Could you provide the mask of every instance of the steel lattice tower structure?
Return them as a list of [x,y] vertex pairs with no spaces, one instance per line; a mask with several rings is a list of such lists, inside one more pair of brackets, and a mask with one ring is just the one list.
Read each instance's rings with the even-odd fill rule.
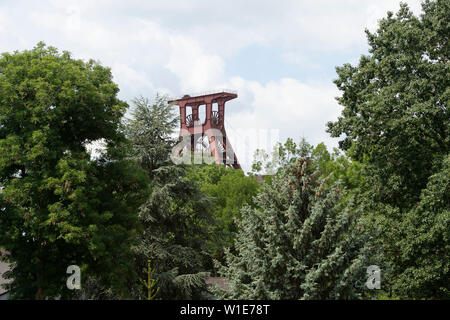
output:
[[[180,109],[180,138],[187,143],[181,144],[174,150],[173,157],[179,157],[182,152],[187,149],[188,151],[195,152],[198,145],[202,146],[214,158],[214,162],[219,165],[223,164],[238,169],[242,169],[230,143],[227,138],[224,122],[225,108],[225,103],[230,100],[237,98],[237,93],[229,91],[222,91],[213,93],[207,93],[195,96],[186,95],[178,99],[168,101],[168,103],[178,105]],[[206,111],[205,120],[201,122],[199,116],[199,107],[206,104]],[[189,107],[193,110],[191,114],[187,115],[187,109]],[[213,104],[217,104],[219,110],[213,110]],[[210,147],[206,147],[205,137]]]

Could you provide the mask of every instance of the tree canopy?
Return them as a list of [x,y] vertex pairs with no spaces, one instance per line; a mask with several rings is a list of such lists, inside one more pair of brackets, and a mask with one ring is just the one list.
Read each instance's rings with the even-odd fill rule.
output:
[[380,231],[377,244],[383,249],[383,267],[386,272],[384,281],[387,296],[395,298],[449,298],[449,280],[448,249],[449,245],[448,158],[450,148],[448,102],[450,97],[449,54],[450,3],[446,1],[426,1],[422,4],[423,12],[419,17],[414,16],[404,3],[395,16],[391,11],[380,22],[376,33],[366,32],[369,44],[369,54],[362,56],[356,67],[349,64],[337,68],[338,78],[335,82],[343,95],[337,99],[344,109],[337,121],[328,123],[328,131],[335,137],[345,135],[339,146],[362,165],[363,183],[359,198],[360,208],[366,213],[367,221]]
[[369,54],[362,56],[357,66],[347,64],[336,68],[339,77],[335,82],[342,94],[337,100],[343,107],[342,114],[337,121],[328,123],[328,131],[333,137],[346,136],[339,143],[343,150],[348,151],[355,160],[367,162],[367,177],[369,184],[377,186],[377,192],[373,194],[379,199],[400,207],[408,207],[419,199],[421,190],[426,186],[428,178],[450,150],[449,132],[450,124],[447,104],[450,98],[449,55],[450,2],[438,0],[423,2],[423,14],[419,17],[414,16],[405,3],[395,15],[390,11],[385,19],[380,20],[378,30],[373,33],[366,31],[369,47]]
[[[9,275],[13,280],[10,286],[14,298],[68,297],[70,293],[66,288],[66,270],[69,265],[79,265],[84,275],[95,275],[105,284],[126,295],[127,280],[135,277],[130,257],[130,248],[136,239],[138,228],[137,209],[143,201],[148,179],[133,162],[125,159],[122,147],[125,139],[120,129],[120,122],[128,104],[117,99],[118,87],[113,81],[110,70],[93,61],[74,60],[68,52],[61,52],[40,42],[33,50],[2,54],[0,61],[0,202],[0,243],[9,253],[7,257],[14,265]],[[94,161],[87,150],[87,144],[100,139],[106,140],[106,151]]]
[[228,278],[231,286],[231,292],[222,292],[222,297],[234,299],[355,299],[365,296],[363,280],[366,266],[370,265],[370,233],[363,232],[362,227],[358,222],[359,212],[349,205],[345,208],[340,206],[342,186],[336,185],[325,189],[325,180],[308,158],[300,157],[282,167],[271,184],[265,184],[255,199],[255,207],[246,206],[242,210],[242,219],[238,222],[239,228],[235,243],[234,250],[226,250],[226,264],[218,264],[219,273]]
[[237,230],[235,221],[241,219],[240,209],[246,205],[253,205],[253,198],[257,193],[259,189],[259,185],[255,177],[251,176],[246,176],[242,171],[229,167],[212,165],[193,165],[188,169],[187,179],[195,182],[199,187],[201,191],[211,197],[211,211],[214,222],[211,231],[212,235],[210,248],[212,256],[217,259],[222,259],[224,248],[232,246]]
[[151,180],[151,193],[139,210],[139,216],[144,229],[140,236],[140,243],[134,248],[136,267],[138,272],[144,279],[147,273],[148,260],[151,261],[155,279],[158,279],[159,293],[156,298],[169,299],[189,299],[200,297],[205,288],[204,280],[211,262],[208,253],[208,243],[211,237],[210,230],[212,223],[210,199],[199,188],[194,182],[187,179],[187,165],[176,165],[170,160],[171,151],[176,142],[172,134],[178,123],[173,111],[173,106],[167,104],[167,98],[163,96],[158,96],[153,100],[139,98],[134,100],[134,109],[132,113],[132,118],[127,121],[126,131],[131,143],[129,155],[141,165]]
[[[327,132],[339,139],[339,148],[329,152],[323,142],[314,147],[304,139],[279,142],[272,151],[257,150],[251,172],[246,175],[241,171],[223,166],[178,164],[171,161],[179,119],[166,96],[156,95],[155,99],[136,98],[126,120],[128,104],[118,98],[119,87],[113,82],[110,69],[95,61],[74,59],[70,53],[40,43],[30,50],[0,55],[0,248],[7,253],[0,258],[12,264],[5,276],[13,281],[7,285],[13,299],[77,299],[82,298],[107,299],[211,299],[205,278],[212,273],[227,278],[231,291],[213,289],[217,299],[450,299],[450,207],[449,102],[450,2],[445,0],[427,0],[422,3],[422,13],[416,17],[404,3],[397,13],[388,12],[374,32],[366,31],[369,49],[354,66],[348,63],[338,67],[335,83],[341,94],[337,99],[342,108],[341,116],[327,124]],[[81,267],[82,289],[75,293],[66,289],[67,269],[72,264]],[[382,273],[381,290],[371,290],[366,286],[367,267],[377,265]],[[98,145],[103,145],[95,155],[89,150]]]

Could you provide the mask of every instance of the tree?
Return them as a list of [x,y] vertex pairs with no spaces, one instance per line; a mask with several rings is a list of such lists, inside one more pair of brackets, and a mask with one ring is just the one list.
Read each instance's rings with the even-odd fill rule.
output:
[[172,149],[177,141],[173,138],[174,130],[179,123],[179,119],[175,114],[173,106],[168,104],[166,96],[157,94],[153,102],[143,96],[133,99],[134,110],[132,115],[133,119],[129,120],[126,133],[132,144],[129,155],[139,161],[141,166],[145,169],[151,179],[156,172],[156,169],[166,165],[171,164],[170,157]]
[[149,259],[148,261],[147,280],[145,280],[141,279],[141,281],[147,291],[147,300],[154,300],[156,296],[159,292],[159,287],[157,287],[158,280],[157,279],[153,279],[152,274],[151,262]]
[[374,33],[366,32],[370,48],[370,54],[362,56],[357,67],[347,64],[336,68],[339,78],[334,81],[343,95],[337,99],[343,107],[342,116],[335,122],[328,123],[328,131],[333,137],[346,136],[339,144],[343,150],[348,151],[355,160],[366,162],[367,180],[369,185],[375,186],[373,196],[377,199],[407,210],[419,199],[421,191],[426,185],[429,176],[433,173],[450,149],[449,133],[450,125],[447,104],[450,96],[449,57],[449,29],[450,5],[448,1],[425,1],[422,6],[424,12],[420,18],[415,17],[408,8],[406,4],[402,4],[396,16],[391,12],[379,22],[379,29]]
[[[13,269],[9,274],[13,281],[10,286],[13,298],[22,299],[38,299],[57,297],[67,298],[72,294],[66,289],[67,267],[74,264],[81,267],[82,277],[96,276],[103,285],[113,288],[119,294],[127,295],[127,280],[136,278],[130,252],[131,245],[135,243],[138,227],[137,209],[144,200],[148,181],[142,170],[131,161],[126,159],[122,147],[126,141],[120,127],[120,121],[128,105],[116,97],[119,89],[113,81],[110,70],[91,60],[87,62],[73,59],[68,52],[59,53],[57,49],[39,43],[35,48],[21,52],[3,53],[0,62],[0,187],[0,244],[9,251],[8,260],[13,263]],[[91,159],[86,145],[101,138],[106,142],[106,150],[95,160]]]
[[342,153],[336,147],[331,155],[324,143],[319,143],[311,153],[311,157],[313,164],[317,169],[321,176],[329,178],[326,185],[332,185],[340,180],[345,187],[349,190],[354,190],[359,192],[364,182],[362,171],[362,164],[356,161],[351,161],[353,160]]
[[310,154],[313,148],[303,137],[297,145],[292,138],[288,138],[284,144],[277,142],[273,148],[271,155],[267,154],[266,150],[258,149],[256,150],[254,156],[254,160],[252,164],[252,174],[257,174],[262,172],[268,175],[272,175],[276,173],[278,169],[289,163],[295,162],[298,157],[304,157]]
[[393,267],[392,292],[402,298],[427,299],[431,298],[440,299],[450,299],[450,285],[448,279],[450,279],[450,170],[450,156],[447,156],[443,162],[441,170],[431,176],[428,180],[427,186],[421,193],[420,201],[408,212],[400,223],[398,228],[393,228],[389,234],[399,242],[385,242],[386,251],[398,253],[392,255]]
[[256,208],[244,207],[235,244],[235,253],[226,250],[226,265],[218,265],[219,272],[230,281],[231,291],[221,293],[223,298],[240,299],[343,299],[358,298],[364,296],[365,269],[370,265],[370,233],[364,232],[362,225],[358,223],[359,212],[350,205],[344,208],[339,205],[342,189],[338,185],[328,188],[324,188],[325,181],[316,173],[310,159],[301,157],[283,167],[274,179],[272,184],[264,184],[261,191],[255,199]]
[[151,259],[154,273],[153,277],[157,279],[160,290],[156,298],[169,299],[186,299],[199,298],[205,289],[204,279],[207,275],[207,267],[211,264],[207,249],[207,244],[210,239],[210,227],[212,223],[210,211],[211,205],[209,197],[202,193],[196,184],[186,178],[187,165],[176,165],[170,160],[171,151],[177,141],[172,137],[175,127],[178,123],[173,111],[173,106],[167,105],[167,98],[163,96],[157,96],[154,101],[143,98],[135,99],[132,117],[127,123],[127,135],[131,141],[130,156],[136,160],[146,171],[151,181],[151,192],[145,203],[141,206],[139,214],[140,220],[144,227],[144,231],[140,236],[140,242],[135,248],[135,258],[138,271],[142,278],[147,274],[147,261]]
[[[278,142],[274,147],[271,156],[264,150],[260,149],[256,150],[252,167],[251,176],[261,172],[274,174],[276,171],[290,163],[294,163],[300,157],[311,157],[312,161],[312,165],[316,167],[321,176],[329,178],[326,185],[331,185],[341,179],[346,189],[355,189],[361,187],[363,183],[362,170],[362,166],[358,161],[353,161],[348,157],[340,152],[338,149],[334,149],[332,154],[328,151],[324,143],[320,143],[315,147],[310,144],[303,138],[296,144],[292,138],[288,138],[284,144]],[[271,180],[266,178],[266,182]]]
[[447,160],[450,148],[448,103],[449,99],[450,5],[448,1],[423,1],[421,17],[415,17],[404,3],[396,15],[390,12],[379,23],[378,30],[374,33],[366,32],[370,48],[369,55],[362,56],[357,66],[346,64],[336,69],[339,77],[335,82],[343,95],[337,99],[343,107],[342,115],[337,121],[328,123],[328,131],[335,137],[345,135],[339,146],[353,158],[363,164],[364,186],[359,198],[360,207],[365,213],[368,222],[381,230],[378,244],[383,250],[383,268],[390,269],[383,281],[388,296],[406,298],[448,298],[449,287],[448,276],[448,255],[445,250],[449,247],[448,226],[448,186],[443,180],[448,179]]
[[188,171],[187,178],[195,183],[199,186],[200,190],[212,198],[212,215],[215,221],[212,230],[211,246],[210,250],[214,258],[222,260],[224,248],[232,246],[237,230],[235,220],[240,219],[240,209],[246,205],[253,205],[253,198],[259,189],[259,185],[254,176],[245,176],[243,171],[228,167],[213,164],[205,165],[191,166]]

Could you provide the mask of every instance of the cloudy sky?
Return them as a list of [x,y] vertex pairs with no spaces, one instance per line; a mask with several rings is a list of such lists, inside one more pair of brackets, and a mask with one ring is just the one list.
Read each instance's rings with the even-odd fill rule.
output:
[[[239,158],[247,171],[251,161],[253,150],[264,143],[264,139],[252,139],[251,132],[264,137],[265,130],[283,141],[288,137],[298,139],[303,136],[313,144],[324,142],[331,148],[337,146],[337,140],[329,137],[325,130],[325,123],[338,117],[341,109],[334,98],[340,94],[331,81],[336,78],[335,67],[349,62],[354,64],[367,50],[364,29],[375,30],[378,19],[383,18],[388,10],[397,11],[400,5],[398,0],[230,0],[226,1],[206,0],[152,0],[148,1],[126,0],[50,0],[44,1],[0,0],[0,52],[30,49],[39,41],[71,52],[77,58],[100,60],[103,65],[111,67],[114,78],[121,90],[120,97],[128,102],[134,97],[140,95],[151,97],[157,92],[178,96],[223,88],[236,90],[239,98],[226,103],[226,130]],[[405,0],[416,14],[420,13],[420,0]]]

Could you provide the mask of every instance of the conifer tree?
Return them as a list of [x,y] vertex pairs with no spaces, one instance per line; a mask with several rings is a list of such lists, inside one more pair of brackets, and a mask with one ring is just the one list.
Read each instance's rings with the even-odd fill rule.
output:
[[221,292],[222,298],[241,299],[351,299],[364,297],[365,269],[369,266],[371,247],[370,235],[363,230],[358,219],[359,212],[353,209],[351,201],[344,207],[339,204],[342,191],[339,185],[326,188],[324,179],[320,178],[314,170],[310,159],[302,157],[282,168],[271,184],[264,184],[262,190],[255,199],[256,208],[245,207],[242,212],[243,219],[237,222],[239,229],[234,249],[226,251],[226,265],[218,265],[219,272],[230,281],[231,292]]
[[211,264],[207,251],[206,245],[210,236],[209,227],[211,223],[209,198],[201,192],[195,183],[186,179],[186,165],[175,165],[170,158],[171,151],[176,142],[173,136],[174,130],[178,123],[178,118],[174,115],[173,106],[167,104],[167,98],[159,95],[152,101],[142,97],[134,100],[133,118],[128,121],[126,131],[131,143],[130,156],[138,161],[146,171],[151,180],[151,194],[140,210],[139,215],[144,228],[139,244],[135,248],[135,257],[138,270],[143,278],[147,273],[147,261],[151,259],[154,273],[154,278],[158,280],[160,291],[156,298],[169,299],[185,299],[198,298],[205,288],[206,266]]

